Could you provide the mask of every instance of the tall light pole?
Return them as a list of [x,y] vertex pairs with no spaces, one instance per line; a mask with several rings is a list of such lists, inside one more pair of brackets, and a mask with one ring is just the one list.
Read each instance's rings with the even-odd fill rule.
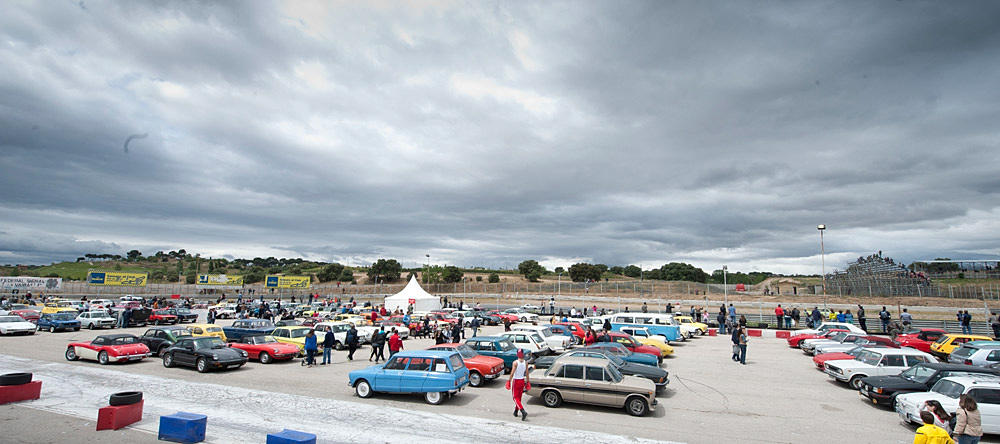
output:
[[428,277],[430,262],[430,256],[429,254],[425,254],[427,260],[427,264],[425,268],[425,272],[422,280],[423,280],[425,284],[429,284],[429,277]]
[[727,266],[725,265],[721,268],[724,273],[724,306],[729,304],[728,303],[728,296],[727,275]]
[[561,276],[562,272],[558,273],[557,286],[557,294],[560,295],[561,295]]
[[816,227],[820,233],[821,237],[821,258],[822,276],[824,299],[824,307],[825,309],[827,304],[826,300],[827,290],[826,290],[825,267],[825,253],[824,236],[824,232],[826,228],[825,224],[821,224]]

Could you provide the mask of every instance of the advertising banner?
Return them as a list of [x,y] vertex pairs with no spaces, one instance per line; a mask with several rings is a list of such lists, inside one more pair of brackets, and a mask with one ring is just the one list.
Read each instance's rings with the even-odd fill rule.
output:
[[60,278],[21,277],[0,277],[0,288],[10,290],[16,289],[17,290],[41,289],[50,290],[57,290],[61,289],[62,279]]
[[266,288],[277,288],[300,289],[305,289],[310,288],[311,280],[311,276],[285,276],[270,275],[266,276],[265,285]]
[[88,273],[87,280],[88,284],[94,286],[118,286],[141,287],[146,286],[148,278],[148,273],[126,272],[100,272],[92,271]]
[[243,276],[231,276],[224,274],[212,274],[210,275],[204,274],[198,276],[197,285],[202,286],[224,286],[239,287],[243,285]]

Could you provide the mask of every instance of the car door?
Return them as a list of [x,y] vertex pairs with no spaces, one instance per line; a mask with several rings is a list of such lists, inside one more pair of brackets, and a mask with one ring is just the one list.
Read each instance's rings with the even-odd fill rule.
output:
[[421,392],[423,388],[425,380],[433,363],[433,358],[425,357],[410,357],[407,368],[401,373],[400,380],[400,391],[405,392]]
[[562,377],[559,383],[561,392],[564,400],[575,402],[587,402],[585,397],[587,390],[584,372],[584,366],[572,364],[562,365],[560,372]]
[[987,354],[985,358],[985,362],[981,364],[979,363],[975,363],[978,365],[988,366],[995,363],[1000,362],[1000,349],[996,350],[992,350]]
[[874,371],[879,375],[895,375],[900,373],[906,368],[904,355],[894,354],[888,354],[883,356],[880,362]]
[[154,353],[158,350],[158,346],[163,341],[157,337],[158,330],[149,329],[142,335],[141,342],[145,343],[150,350]]
[[584,371],[585,375],[585,386],[587,390],[583,392],[584,401],[588,403],[604,405],[612,405],[621,404],[617,401],[618,395],[610,390],[609,383],[610,378],[605,378],[604,367],[586,366]]
[[105,342],[100,340],[96,339],[90,343],[83,346],[75,347],[76,354],[81,358],[93,360],[96,360],[99,352],[98,350]]
[[974,399],[977,403],[977,407],[980,412],[983,431],[988,434],[995,434],[1000,433],[1000,390],[993,388],[974,388],[968,392],[968,395]]
[[393,357],[384,365],[382,369],[376,370],[373,385],[373,390],[385,392],[401,392],[401,381],[402,375],[406,368],[409,362],[409,358],[405,357]]
[[193,366],[195,364],[197,356],[194,349],[194,342],[189,340],[187,341],[182,341],[174,353],[174,359],[178,362],[183,365]]
[[510,336],[512,340],[517,348],[525,349],[528,351],[535,351],[531,343],[526,335],[522,334],[515,334]]

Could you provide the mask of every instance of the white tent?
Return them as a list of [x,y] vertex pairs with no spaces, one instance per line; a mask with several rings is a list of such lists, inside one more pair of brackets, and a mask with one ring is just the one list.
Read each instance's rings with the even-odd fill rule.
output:
[[394,310],[398,308],[404,311],[412,304],[414,311],[427,311],[441,309],[440,298],[426,292],[419,284],[415,276],[408,282],[405,288],[398,293],[394,295],[386,297],[384,303],[387,310]]

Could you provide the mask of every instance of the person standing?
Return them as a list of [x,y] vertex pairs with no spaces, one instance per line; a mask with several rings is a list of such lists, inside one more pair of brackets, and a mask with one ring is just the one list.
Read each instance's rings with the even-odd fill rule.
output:
[[853,324],[854,322],[854,318],[849,309],[845,311],[844,316],[845,322],[849,324]]
[[989,323],[992,329],[994,334],[994,338],[1000,338],[1000,318],[995,314],[991,313],[989,320]]
[[779,328],[783,327],[784,321],[784,311],[781,306],[781,304],[778,304],[774,312],[776,317],[777,323],[777,328]]
[[890,320],[891,320],[891,315],[884,305],[879,313],[879,318],[881,322],[882,326],[882,333],[887,333]]
[[461,321],[457,322],[452,328],[452,341],[456,343],[460,341],[463,330],[463,326]]
[[447,342],[445,338],[444,332],[441,328],[436,331],[435,338],[435,344],[438,345],[442,344]]
[[332,332],[329,326],[325,327],[325,332],[323,340],[323,360],[320,365],[332,364],[331,357],[332,351],[334,347],[336,341],[335,336]]
[[866,317],[866,313],[864,307],[860,304],[858,304],[858,312],[857,310],[859,324],[861,329],[867,332]]
[[478,336],[478,330],[480,326],[480,319],[478,316],[474,317],[470,324],[472,330],[473,336],[474,337]]
[[503,321],[504,327],[504,331],[506,332],[510,332],[511,330],[511,323],[509,318],[505,316]]
[[374,333],[372,339],[372,355],[374,358],[374,362],[378,363],[380,360],[385,361],[386,359],[384,355],[384,349],[386,341],[386,333],[384,330],[384,325],[379,330]]
[[977,403],[971,396],[964,394],[959,397],[959,407],[956,413],[956,423],[954,429],[953,434],[957,439],[958,444],[978,444],[983,434],[981,416]]
[[736,316],[736,311],[734,306],[731,302],[729,305],[728,311],[730,323],[730,326],[735,325],[737,321]]
[[731,341],[733,344],[732,356],[731,359],[736,362],[738,362],[740,353],[739,340],[739,334],[740,330],[738,326],[733,325],[731,329]]
[[379,334],[378,330],[374,331],[369,339],[369,343],[371,344],[371,350],[369,358],[369,361],[372,361],[374,357],[376,364],[377,362],[377,351],[376,342],[378,338]]
[[594,344],[596,341],[596,334],[592,327],[588,326],[587,329],[585,336],[584,343],[588,346]]
[[810,313],[811,323],[811,328],[818,329],[822,324],[822,315],[818,309],[818,306],[814,306],[814,310]]
[[791,318],[791,320],[786,319],[786,323],[788,328],[792,328],[793,321],[795,326],[799,325],[801,313],[797,307],[793,307]]
[[523,422],[527,417],[527,413],[524,408],[521,399],[524,391],[530,389],[530,379],[523,349],[518,349],[517,354],[517,360],[513,362],[507,386],[512,392],[513,400],[515,404],[515,408],[513,413],[516,418],[520,412],[520,414]]
[[390,357],[397,353],[403,349],[403,345],[402,341],[397,332],[395,328],[393,328],[391,336],[389,339],[389,343]]
[[726,334],[726,313],[724,307],[720,307],[720,311],[717,315],[717,320],[719,327],[718,334]]
[[908,313],[908,309],[903,307],[903,311],[900,316],[900,320],[905,329],[905,327],[910,325],[912,321],[912,315]]
[[317,338],[313,330],[309,330],[305,338],[304,345],[305,350],[306,354],[306,359],[302,364],[310,367],[314,367],[314,360],[317,349]]
[[971,323],[972,317],[967,309],[962,315],[961,325],[962,325],[962,333],[972,335]]
[[741,327],[739,335],[740,361],[741,365],[746,365],[746,359],[748,339],[747,331],[745,327]]
[[358,347],[359,339],[357,330],[354,324],[351,324],[351,327],[346,334],[345,341],[347,344],[349,352],[348,353],[348,360],[353,361],[353,356]]

